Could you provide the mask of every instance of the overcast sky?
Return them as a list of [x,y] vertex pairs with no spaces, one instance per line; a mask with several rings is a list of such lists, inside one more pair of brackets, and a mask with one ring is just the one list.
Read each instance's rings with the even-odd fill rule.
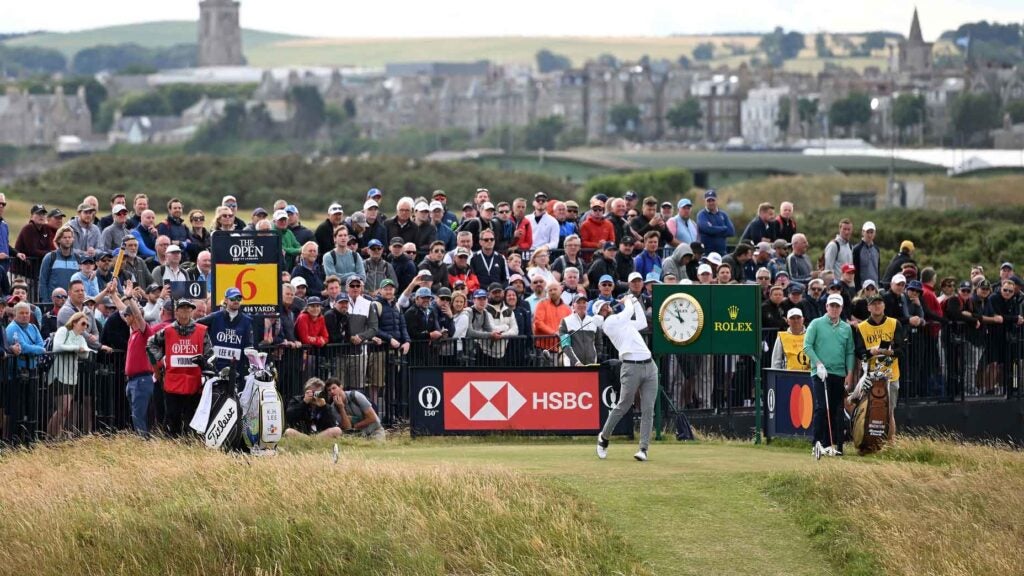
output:
[[[970,21],[1024,22],[1024,0],[757,0],[719,0],[713,3],[696,0],[632,0],[628,2],[584,2],[577,0],[520,0],[508,3],[473,0],[370,0],[241,0],[243,27],[318,37],[387,37],[532,35],[666,35],[674,33],[712,33],[734,31],[767,31],[776,25],[805,32],[883,30],[907,33],[914,5],[918,6],[925,40],[933,40],[944,31]],[[36,30],[67,31],[155,20],[190,20],[198,18],[197,0],[38,0],[30,2],[0,0],[5,5],[0,16],[0,32]]]

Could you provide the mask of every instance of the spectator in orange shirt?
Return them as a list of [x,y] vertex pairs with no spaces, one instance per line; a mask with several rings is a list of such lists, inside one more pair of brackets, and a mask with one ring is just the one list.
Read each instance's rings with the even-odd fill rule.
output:
[[605,203],[597,198],[591,199],[589,215],[580,227],[580,235],[584,251],[593,251],[602,246],[604,242],[615,242],[615,230],[613,224],[605,218]]
[[535,337],[535,346],[540,349],[557,352],[559,346],[558,331],[561,320],[571,314],[571,310],[562,300],[562,285],[556,282],[552,282],[546,287],[548,298],[537,303],[533,323],[533,330]]

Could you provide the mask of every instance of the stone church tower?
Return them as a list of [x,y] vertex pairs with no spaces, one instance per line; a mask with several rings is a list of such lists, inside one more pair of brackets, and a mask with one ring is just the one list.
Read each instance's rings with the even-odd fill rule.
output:
[[240,66],[246,64],[242,52],[242,40],[239,19],[239,2],[232,0],[202,0],[200,4],[200,16],[198,34],[198,66]]
[[924,42],[919,21],[917,9],[915,8],[913,15],[910,32],[908,39],[900,42],[898,68],[900,72],[908,72],[912,74],[927,74],[932,72],[932,52],[933,44]]

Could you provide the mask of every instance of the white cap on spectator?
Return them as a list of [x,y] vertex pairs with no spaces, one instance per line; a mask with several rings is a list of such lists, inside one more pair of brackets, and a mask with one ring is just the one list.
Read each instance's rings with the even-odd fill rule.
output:
[[418,212],[425,211],[429,211],[429,205],[425,202],[420,202],[415,205],[415,211]]
[[703,273],[712,274],[713,272],[711,266],[707,264],[701,264],[698,266],[697,273],[698,275],[705,274]]
[[282,219],[287,219],[288,217],[287,212],[283,210],[278,210],[273,213],[273,220],[276,221]]
[[862,226],[862,231],[875,230],[876,230],[875,225],[872,221],[866,221]]
[[296,288],[300,286],[307,286],[307,281],[301,276],[297,276],[292,278],[290,282],[293,287]]
[[891,278],[890,284],[905,284],[907,281],[906,277],[901,273],[897,273]]
[[429,206],[430,211],[439,210],[444,210],[444,205],[442,204],[438,201],[432,201]]
[[627,282],[631,282],[636,279],[643,280],[643,276],[638,272],[631,272],[627,278]]
[[597,315],[601,310],[604,306],[612,304],[606,300],[596,299],[592,305],[592,314]]
[[708,262],[716,266],[720,266],[722,263],[722,259],[721,255],[716,252],[710,252],[705,258]]
[[166,249],[166,253],[174,253],[181,252],[181,250],[180,246],[174,244],[170,244]]
[[371,208],[379,208],[379,203],[372,199],[369,199],[364,202],[363,209],[365,211]]
[[432,278],[432,275],[430,271],[426,269],[423,269],[418,272],[417,277],[424,278],[422,277]]
[[494,205],[490,202],[484,202],[481,206],[481,210],[492,210],[494,209]]
[[342,206],[338,203],[332,203],[329,207],[327,212],[330,215],[340,214],[344,212]]
[[794,307],[789,310],[787,314],[787,318],[791,318],[796,316],[803,317],[803,314],[800,308],[796,307]]
[[826,301],[827,305],[837,304],[842,306],[844,302],[842,297],[839,293],[834,293],[829,295]]

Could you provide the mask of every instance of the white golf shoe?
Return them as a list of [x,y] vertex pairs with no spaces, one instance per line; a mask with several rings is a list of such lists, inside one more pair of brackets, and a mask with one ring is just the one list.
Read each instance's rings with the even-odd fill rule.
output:
[[599,434],[596,448],[598,459],[606,459],[607,455],[607,450],[609,443],[609,441]]
[[634,458],[638,461],[643,462],[647,461],[648,458],[646,449],[640,449],[634,454]]

